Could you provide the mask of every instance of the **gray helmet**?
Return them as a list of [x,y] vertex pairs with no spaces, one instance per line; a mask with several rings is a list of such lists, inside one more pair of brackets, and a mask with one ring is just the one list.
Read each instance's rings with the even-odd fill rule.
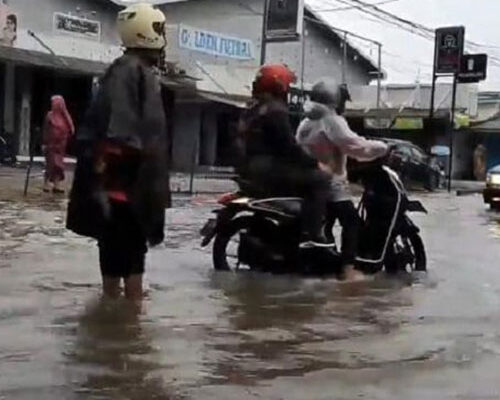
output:
[[313,86],[310,99],[311,101],[326,105],[334,108],[339,107],[343,107],[346,101],[350,101],[351,99],[349,92],[346,84],[338,84],[335,80],[331,79],[322,79]]

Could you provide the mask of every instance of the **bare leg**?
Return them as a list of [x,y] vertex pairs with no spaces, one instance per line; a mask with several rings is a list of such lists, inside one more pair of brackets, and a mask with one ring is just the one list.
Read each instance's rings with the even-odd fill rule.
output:
[[142,300],[143,296],[143,274],[137,274],[136,275],[132,275],[128,278],[125,279],[125,297],[130,300],[134,301],[138,301]]
[[47,193],[51,191],[51,184],[50,182],[47,178],[44,180],[43,191]]
[[119,278],[103,276],[102,278],[103,282],[103,289],[104,295],[110,298],[115,299],[119,297],[121,293],[120,284],[121,278]]

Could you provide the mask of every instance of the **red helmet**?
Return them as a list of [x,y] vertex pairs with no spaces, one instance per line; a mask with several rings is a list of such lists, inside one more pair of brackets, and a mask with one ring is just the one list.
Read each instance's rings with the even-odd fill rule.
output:
[[269,64],[261,67],[256,76],[253,86],[254,94],[263,93],[268,93],[280,96],[289,92],[291,84],[296,82],[296,76],[285,64]]

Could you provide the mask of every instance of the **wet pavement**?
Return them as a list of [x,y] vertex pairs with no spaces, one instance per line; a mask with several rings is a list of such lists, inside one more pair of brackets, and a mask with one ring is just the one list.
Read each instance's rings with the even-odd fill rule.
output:
[[124,302],[101,302],[96,247],[92,241],[74,236],[63,228],[65,201],[44,197],[28,202],[0,202],[0,399],[16,399],[291,399],[500,399],[499,365],[500,361],[500,216],[485,209],[479,196],[457,197],[437,194],[421,198],[430,211],[429,216],[414,216],[421,227],[428,252],[430,273],[411,279],[389,279],[382,276],[358,288],[333,281],[250,274],[213,273],[209,250],[199,249],[198,230],[210,214],[210,197],[178,200],[175,209],[168,211],[169,240],[166,245],[151,251],[148,257],[148,294],[140,314]]

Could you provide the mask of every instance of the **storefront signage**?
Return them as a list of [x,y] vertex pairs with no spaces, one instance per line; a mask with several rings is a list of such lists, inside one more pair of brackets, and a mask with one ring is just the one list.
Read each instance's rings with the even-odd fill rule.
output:
[[487,74],[488,54],[470,54],[462,56],[461,68],[458,77],[460,83],[476,83],[484,80],[487,78]]
[[304,0],[267,0],[266,34],[267,41],[281,41],[298,40],[302,32],[304,13]]
[[464,49],[464,45],[465,27],[458,27],[440,28],[436,30],[436,44],[435,42],[436,49],[435,70],[437,74],[453,74],[458,73],[461,65],[461,60]]
[[91,20],[67,14],[59,13],[54,13],[53,24],[54,22],[54,31],[57,33],[61,33],[74,35],[96,40],[100,40],[101,30],[101,25],[99,21]]
[[254,59],[254,51],[252,41],[248,39],[244,39],[196,28],[181,24],[179,27],[179,47],[212,55],[222,57],[243,60],[247,60]]

